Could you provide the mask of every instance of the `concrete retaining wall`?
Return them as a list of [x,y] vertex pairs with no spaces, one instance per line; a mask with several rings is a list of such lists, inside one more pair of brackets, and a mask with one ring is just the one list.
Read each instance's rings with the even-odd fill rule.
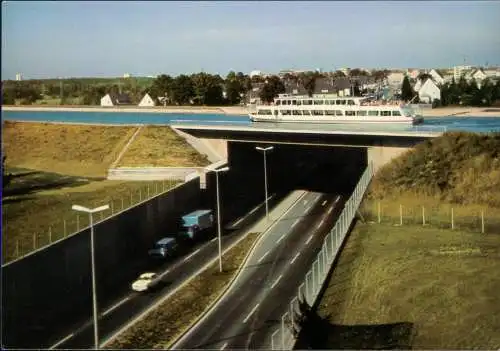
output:
[[144,180],[179,180],[184,181],[188,179],[188,175],[192,179],[192,174],[199,175],[203,175],[203,167],[118,167],[118,168],[109,168],[107,179],[112,180],[129,180],[133,181]]
[[[2,283],[2,322],[3,347],[11,348],[48,347],[41,341],[65,328],[80,323],[91,316],[91,296],[90,233],[88,229],[76,235],[54,244],[50,248],[36,252],[22,259],[3,266]],[[200,180],[196,178],[148,201],[131,208],[100,223],[95,226],[97,283],[98,291],[98,301],[102,306],[117,298],[116,294],[121,291],[146,268],[145,253],[155,240],[167,233],[177,229],[179,219],[182,214],[200,207],[203,195],[200,191]]]

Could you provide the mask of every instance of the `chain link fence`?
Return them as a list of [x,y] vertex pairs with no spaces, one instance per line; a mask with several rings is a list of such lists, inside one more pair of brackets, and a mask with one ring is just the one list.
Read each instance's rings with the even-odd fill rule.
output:
[[365,219],[372,222],[390,224],[401,226],[406,225],[417,225],[430,226],[445,229],[468,231],[481,233],[485,234],[490,233],[500,233],[500,210],[486,209],[475,207],[446,204],[439,204],[425,205],[397,203],[389,200],[383,201],[372,200],[370,201],[364,201],[360,211]]
[[325,238],[323,245],[311,267],[306,275],[302,284],[298,287],[297,296],[290,301],[289,310],[282,315],[279,328],[272,333],[269,347],[273,350],[291,350],[295,344],[297,335],[299,331],[298,319],[300,318],[300,303],[306,303],[310,306],[313,306],[318,296],[326,278],[343,242],[351,224],[360,205],[364,194],[370,182],[373,175],[373,168],[371,163],[364,172],[351,196],[345,204],[341,214],[332,230]]
[[[5,263],[21,258],[32,252],[43,248],[55,242],[74,235],[89,228],[89,216],[75,211],[73,215],[61,219],[61,221],[50,226],[46,232],[33,233],[31,238],[18,239],[15,243],[14,256],[9,259]],[[155,181],[135,191],[131,191],[128,196],[121,197],[113,199],[108,203],[110,207],[109,210],[103,211],[94,216],[94,225],[105,220],[110,217],[140,204],[152,198],[167,192],[178,182],[176,181],[164,180],[166,181]],[[72,205],[68,202],[68,209]],[[101,202],[95,205],[102,205]]]

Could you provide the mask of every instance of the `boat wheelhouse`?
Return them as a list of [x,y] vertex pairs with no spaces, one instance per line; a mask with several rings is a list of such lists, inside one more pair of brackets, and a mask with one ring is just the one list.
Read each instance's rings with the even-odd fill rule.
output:
[[418,124],[423,122],[423,118],[420,110],[398,101],[386,102],[373,100],[367,97],[343,97],[328,95],[302,96],[281,94],[270,104],[261,104],[256,106],[256,111],[249,114],[252,121],[280,122],[325,123],[379,123],[402,124]]

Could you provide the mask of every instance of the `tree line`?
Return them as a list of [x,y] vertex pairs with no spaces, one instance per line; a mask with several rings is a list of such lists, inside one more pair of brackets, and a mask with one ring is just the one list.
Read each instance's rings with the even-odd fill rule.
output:
[[[475,79],[467,80],[463,75],[457,83],[454,78],[450,81],[439,86],[441,95],[441,99],[437,99],[432,102],[433,107],[446,106],[476,106],[478,107],[495,105],[500,99],[500,81],[494,83],[489,79],[484,80],[479,84]],[[405,77],[402,83],[401,92],[401,98],[405,101],[409,101],[418,102],[418,93],[413,90],[408,77]],[[423,82],[431,76],[427,74],[424,74],[418,77]]]

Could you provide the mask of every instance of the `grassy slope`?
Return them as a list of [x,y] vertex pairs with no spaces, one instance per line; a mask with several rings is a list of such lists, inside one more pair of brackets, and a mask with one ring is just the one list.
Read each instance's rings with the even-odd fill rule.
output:
[[30,123],[5,121],[3,127],[3,145],[6,157],[6,166],[27,168],[76,176],[99,177],[105,177],[108,167],[113,161],[135,131],[135,127],[98,126],[40,123]]
[[210,163],[205,156],[200,154],[180,136],[173,131],[170,127],[164,126],[148,126],[143,128],[127,151],[125,153],[120,161],[119,166],[162,166],[160,167],[184,166],[188,167],[195,166],[206,166]]
[[[67,220],[67,233],[74,232],[76,228],[76,214],[69,209],[72,203],[91,206],[114,201],[114,208],[121,208],[122,198],[126,207],[130,205],[130,196],[132,192],[134,203],[138,202],[140,189],[143,200],[147,195],[147,186],[154,182],[134,182],[99,180],[106,176],[107,170],[134,132],[136,127],[122,127],[52,124],[46,123],[29,123],[5,121],[3,127],[3,147],[7,157],[6,164],[8,171],[16,174],[12,182],[3,192],[3,257],[8,260],[14,257],[17,251],[27,253],[33,249],[33,234],[39,234],[36,247],[48,243],[48,232],[50,226],[53,239],[61,237],[64,232],[63,219]],[[139,145],[134,147],[137,151],[130,159],[134,160],[143,159],[145,164],[160,165],[186,166],[203,164],[203,158],[168,128],[159,129],[153,128],[153,138],[138,138]],[[86,224],[86,218],[81,217],[80,227]],[[170,142],[159,144],[164,138]],[[174,184],[168,181],[166,188]],[[152,194],[153,185],[149,188]],[[147,135],[151,135],[146,127]]]
[[[349,239],[332,276],[320,304],[319,314],[329,320],[329,338],[322,347],[330,349],[348,348],[352,349],[381,347],[386,348],[391,345],[410,346],[415,349],[468,349],[472,348],[493,349],[500,347],[500,300],[498,292],[500,288],[500,235],[490,236],[431,228],[409,227],[401,228],[384,225],[358,224]],[[410,334],[401,332],[401,325],[391,324],[403,322]]]
[[375,178],[370,191],[370,197],[379,199],[396,197],[403,194],[431,197],[443,201],[461,204],[473,204],[500,208],[500,133],[485,135],[461,132],[453,132],[423,143],[401,156],[381,169]]
[[[2,244],[4,261],[8,261],[19,255],[25,254],[33,250],[33,235],[37,234],[36,247],[40,247],[49,243],[49,227],[52,234],[52,241],[63,237],[65,229],[64,220],[66,221],[66,234],[72,233],[77,230],[77,223],[80,229],[89,224],[86,216],[80,215],[77,222],[77,214],[71,210],[71,205],[76,204],[93,207],[107,203],[113,208],[114,212],[122,209],[122,199],[124,208],[130,207],[131,203],[138,203],[141,195],[142,200],[147,196],[148,186],[151,197],[154,192],[162,190],[164,185],[166,190],[178,182],[133,182],[104,180],[100,181],[92,181],[85,178],[28,170],[9,170],[14,176],[11,184],[4,190],[2,202],[3,215],[2,220]],[[110,210],[102,214],[106,217],[112,214]]]

